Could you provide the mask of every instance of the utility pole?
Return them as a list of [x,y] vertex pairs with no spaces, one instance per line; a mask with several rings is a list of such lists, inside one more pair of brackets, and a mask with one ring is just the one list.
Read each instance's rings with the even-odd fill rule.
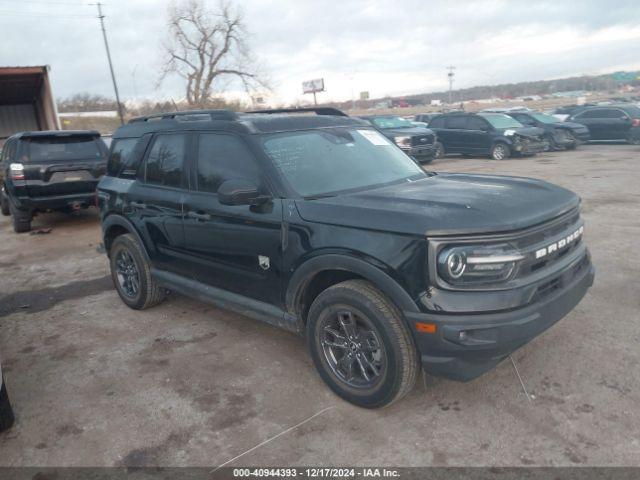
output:
[[452,105],[452,87],[454,79],[454,75],[455,75],[454,71],[456,67],[454,66],[449,66],[445,68],[447,68],[448,72],[447,74],[449,83],[449,105]]
[[104,21],[105,16],[102,12],[102,5],[99,1],[98,3],[96,3],[98,11],[98,17],[100,20],[103,37],[107,56],[111,75],[116,98],[118,112],[121,124],[124,124],[124,119],[123,114],[122,105],[120,101],[118,89],[115,76],[108,42],[107,37]]

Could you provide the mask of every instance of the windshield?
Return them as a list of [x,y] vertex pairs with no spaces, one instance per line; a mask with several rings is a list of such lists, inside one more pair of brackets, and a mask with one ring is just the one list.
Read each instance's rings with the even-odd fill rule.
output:
[[507,115],[501,114],[485,114],[481,116],[483,116],[493,127],[498,129],[509,128],[520,128],[524,126],[519,122],[513,118]]
[[43,138],[30,138],[28,142],[28,153],[22,161],[31,161],[35,162],[51,160],[83,160],[98,159],[102,157],[102,153],[99,147],[96,139],[92,137],[82,136],[83,137]]
[[543,123],[548,124],[558,123],[558,119],[557,118],[550,115],[545,114],[541,113],[532,113],[531,115],[537,120]]
[[266,135],[262,139],[265,150],[283,176],[297,193],[304,197],[322,196],[347,191],[370,188],[392,183],[426,176],[425,172],[412,160],[382,135],[371,129],[333,128],[329,129],[290,132]]
[[389,117],[378,117],[371,120],[375,126],[381,129],[408,128],[414,127],[410,121],[400,117],[391,116]]

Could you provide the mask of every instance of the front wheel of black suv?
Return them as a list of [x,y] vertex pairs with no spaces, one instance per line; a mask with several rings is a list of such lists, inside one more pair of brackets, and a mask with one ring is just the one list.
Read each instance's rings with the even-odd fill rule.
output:
[[20,233],[27,232],[31,230],[31,223],[33,215],[31,211],[19,209],[14,206],[12,202],[8,200],[10,212],[12,219],[13,228],[16,233]]
[[165,298],[165,290],[158,285],[151,275],[150,268],[141,247],[133,235],[125,234],[116,238],[111,246],[109,254],[111,274],[114,285],[122,301],[132,309],[146,309],[159,303]]
[[502,160],[506,159],[510,157],[510,151],[509,146],[502,142],[498,142],[491,148],[490,155],[492,159],[497,160]]
[[307,330],[308,345],[315,365],[324,381],[337,395],[356,405],[367,408],[377,408],[386,406],[402,398],[413,388],[419,369],[419,364],[415,346],[400,311],[387,297],[368,282],[361,280],[349,280],[333,286],[322,292],[312,304],[308,315]]
[[439,159],[444,157],[445,155],[445,150],[443,144],[440,142],[436,142],[435,147],[435,151],[434,158],[435,158]]
[[4,380],[4,375],[1,379],[0,396],[0,432],[9,429],[13,425],[14,421],[14,415],[9,399],[7,391],[6,384]]

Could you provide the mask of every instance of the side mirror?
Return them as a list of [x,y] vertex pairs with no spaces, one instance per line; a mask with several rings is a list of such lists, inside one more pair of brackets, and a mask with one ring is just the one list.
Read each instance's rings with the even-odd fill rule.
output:
[[243,179],[229,179],[222,183],[218,189],[217,193],[219,202],[224,205],[233,205],[237,206],[242,205],[257,206],[268,202],[272,197],[260,194],[257,186],[250,181]]

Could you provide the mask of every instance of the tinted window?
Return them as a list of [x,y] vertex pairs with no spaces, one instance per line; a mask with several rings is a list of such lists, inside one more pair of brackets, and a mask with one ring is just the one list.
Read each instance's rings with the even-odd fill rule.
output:
[[628,115],[624,112],[622,110],[614,109],[603,109],[600,116],[602,118],[616,118],[627,117]]
[[184,134],[163,134],[156,137],[146,162],[145,177],[146,182],[149,183],[173,187],[180,187],[182,184],[182,179],[185,150],[186,138]]
[[197,170],[197,180],[198,190],[215,193],[224,181],[234,178],[240,178],[252,181],[256,186],[260,186],[260,173],[258,167],[250,150],[239,138],[232,135],[218,134],[200,134],[198,145]]
[[471,130],[487,130],[488,126],[487,122],[482,119],[481,118],[472,116],[468,118],[468,126],[467,128]]
[[107,168],[107,173],[111,176],[133,177],[136,175],[138,159],[140,157],[134,153],[138,138],[125,138],[123,139],[117,139],[113,141],[111,152]]
[[451,116],[447,118],[447,128],[452,129],[466,129],[467,127],[467,116]]
[[21,160],[23,163],[31,161],[37,162],[51,160],[92,160],[99,159],[103,156],[103,152],[99,145],[98,140],[94,138],[84,136],[82,137],[44,138],[33,137],[28,140],[28,150],[26,155],[21,155]]
[[593,110],[588,110],[583,112],[576,115],[576,118],[585,118],[583,119],[592,118],[605,118],[602,113],[606,110],[604,109],[591,109]]
[[434,118],[429,122],[429,127],[439,128],[443,128],[445,124],[445,117],[439,116]]
[[17,142],[18,141],[13,140],[6,142],[3,152],[2,158],[0,160],[3,163],[8,163],[14,161],[16,152]]

